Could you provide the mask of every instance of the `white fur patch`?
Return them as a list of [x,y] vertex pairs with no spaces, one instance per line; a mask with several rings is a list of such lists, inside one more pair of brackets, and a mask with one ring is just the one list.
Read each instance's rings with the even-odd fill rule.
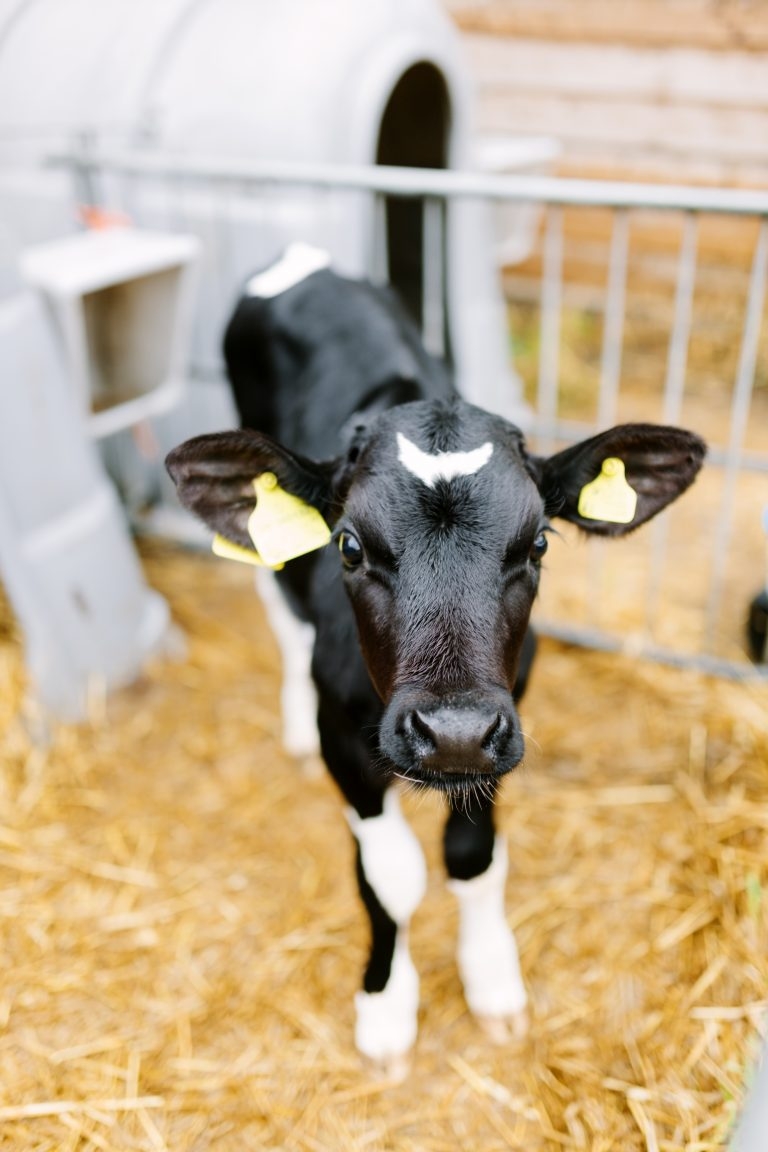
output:
[[405,468],[429,487],[433,487],[438,479],[450,480],[456,477],[476,474],[490,459],[493,452],[493,445],[489,442],[474,450],[467,452],[444,452],[433,454],[425,453],[398,431],[397,438],[399,450],[398,458]]
[[516,941],[505,917],[505,885],[507,873],[507,849],[505,839],[500,835],[496,840],[491,864],[484,874],[467,881],[450,881],[448,886],[458,899],[460,919],[459,930],[458,964],[467,1003],[473,1014],[479,1017],[503,1017],[516,1015],[526,1007],[527,997],[520,970]]
[[314,272],[330,266],[331,260],[328,252],[302,242],[294,242],[287,247],[281,259],[267,269],[253,276],[245,286],[245,295],[267,298],[279,295],[302,281]]
[[317,724],[318,703],[316,690],[311,677],[311,664],[315,633],[314,628],[296,617],[284,597],[273,573],[266,569],[256,569],[255,574],[256,587],[265,609],[267,617],[281,653],[283,678],[281,687],[282,743],[288,753],[298,759],[318,755],[320,748]]
[[407,933],[401,929],[397,936],[389,982],[380,993],[358,992],[355,998],[356,1019],[355,1040],[358,1051],[373,1060],[384,1061],[405,1054],[415,1043],[418,1023],[419,979],[408,950]]
[[405,925],[423,898],[426,888],[426,864],[419,841],[402,815],[396,790],[390,788],[384,796],[384,810],[381,816],[361,819],[353,809],[346,809],[347,819],[360,848],[363,869],[367,880],[385,911],[399,925]]

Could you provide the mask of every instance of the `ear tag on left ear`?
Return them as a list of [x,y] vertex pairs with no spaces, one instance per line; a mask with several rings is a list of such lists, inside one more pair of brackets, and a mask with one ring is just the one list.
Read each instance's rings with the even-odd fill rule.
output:
[[248,531],[256,549],[265,564],[274,567],[325,546],[330,541],[331,533],[322,516],[315,508],[289,493],[280,487],[274,474],[266,472],[253,481],[257,499],[256,507],[248,521]]
[[581,489],[578,505],[578,513],[582,518],[620,524],[630,524],[634,518],[637,504],[637,494],[626,480],[624,462],[615,456],[604,459],[600,474]]
[[216,533],[212,543],[212,552],[219,557],[263,567],[264,562],[257,552],[239,545]]

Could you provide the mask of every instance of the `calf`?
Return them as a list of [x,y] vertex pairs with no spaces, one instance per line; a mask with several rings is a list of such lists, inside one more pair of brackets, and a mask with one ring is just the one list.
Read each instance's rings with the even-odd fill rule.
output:
[[[282,594],[314,640],[312,675],[317,692],[317,721],[323,757],[346,803],[347,818],[357,846],[357,879],[372,930],[370,955],[356,1003],[356,1041],[361,1053],[386,1064],[404,1055],[416,1039],[418,979],[408,951],[407,925],[425,890],[425,864],[418,842],[400,814],[394,780],[439,789],[448,803],[443,858],[460,913],[458,963],[470,1011],[494,1029],[522,1021],[527,1003],[514,938],[504,915],[506,846],[494,825],[494,802],[501,780],[523,757],[523,739],[515,703],[523,693],[534,650],[529,621],[553,518],[560,517],[601,536],[621,536],[652,517],[690,486],[704,458],[703,442],[688,431],[637,423],[613,428],[545,459],[530,452],[519,428],[460,399],[443,364],[426,353],[414,328],[388,291],[335,275],[321,252],[292,246],[278,263],[252,279],[226,330],[225,355],[243,430],[199,437],[173,450],[167,463],[183,504],[254,561],[255,478],[268,476],[270,487],[258,487],[258,505],[274,490],[330,527],[332,545],[292,559],[277,576]],[[290,556],[305,547],[288,525]]]

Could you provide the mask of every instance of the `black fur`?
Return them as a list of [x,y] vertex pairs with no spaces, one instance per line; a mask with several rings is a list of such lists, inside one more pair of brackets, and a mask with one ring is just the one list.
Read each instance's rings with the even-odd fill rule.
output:
[[495,837],[493,810],[493,797],[479,797],[466,806],[452,806],[445,826],[443,847],[446,869],[450,878],[458,880],[469,880],[486,872],[492,861]]
[[356,873],[360,892],[371,926],[371,945],[368,960],[363,979],[363,988],[368,993],[377,993],[383,991],[389,981],[397,936],[397,925],[382,906],[374,890],[368,881],[363,868],[359,845],[356,854]]

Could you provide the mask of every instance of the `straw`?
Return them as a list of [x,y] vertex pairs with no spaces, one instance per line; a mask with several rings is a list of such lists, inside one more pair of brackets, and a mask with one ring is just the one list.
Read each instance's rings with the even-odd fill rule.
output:
[[429,887],[412,927],[412,952],[421,977],[420,1032],[409,1077],[399,1086],[380,1081],[354,1053],[352,1000],[364,961],[367,935],[354,884],[353,851],[338,797],[327,777],[309,778],[279,748],[277,653],[247,572],[233,564],[148,544],[142,554],[148,578],[166,596],[188,639],[187,660],[156,663],[134,687],[109,699],[88,725],[43,728],[26,705],[22,654],[7,606],[0,611],[0,1147],[11,1150],[110,1149],[250,1149],[427,1152],[457,1149],[713,1150],[725,1147],[767,1010],[768,712],[764,691],[544,642],[522,717],[529,741],[525,764],[504,784],[498,818],[510,844],[508,907],[531,1000],[531,1034],[495,1048],[467,1013],[454,961],[457,910],[445,886],[439,845],[444,812],[439,797],[404,796],[404,807],[428,856]]

